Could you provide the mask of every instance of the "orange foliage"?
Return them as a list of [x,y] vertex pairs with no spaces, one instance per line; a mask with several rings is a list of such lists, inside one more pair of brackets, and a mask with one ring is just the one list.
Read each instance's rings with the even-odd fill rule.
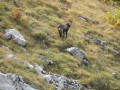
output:
[[12,11],[12,17],[13,19],[17,19],[17,20],[21,19],[21,9],[18,9],[18,8]]

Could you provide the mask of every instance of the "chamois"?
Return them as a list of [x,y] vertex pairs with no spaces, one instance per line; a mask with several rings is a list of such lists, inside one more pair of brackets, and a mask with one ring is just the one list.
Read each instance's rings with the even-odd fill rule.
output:
[[57,26],[59,33],[60,38],[61,38],[63,34],[63,39],[65,34],[66,34],[66,39],[67,37],[67,33],[72,24],[72,20],[68,20],[70,21],[68,23],[64,23],[60,24]]

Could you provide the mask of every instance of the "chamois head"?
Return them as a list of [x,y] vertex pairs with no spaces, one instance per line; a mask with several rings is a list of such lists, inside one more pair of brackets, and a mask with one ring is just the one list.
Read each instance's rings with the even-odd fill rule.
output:
[[68,23],[71,27],[73,20],[71,18]]

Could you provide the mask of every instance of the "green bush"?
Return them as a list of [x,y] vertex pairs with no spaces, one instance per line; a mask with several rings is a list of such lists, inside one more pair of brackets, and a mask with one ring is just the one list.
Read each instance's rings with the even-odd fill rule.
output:
[[119,27],[120,25],[120,9],[118,9],[113,12],[107,12],[106,17],[107,18],[104,18],[112,24],[116,26],[117,27]]

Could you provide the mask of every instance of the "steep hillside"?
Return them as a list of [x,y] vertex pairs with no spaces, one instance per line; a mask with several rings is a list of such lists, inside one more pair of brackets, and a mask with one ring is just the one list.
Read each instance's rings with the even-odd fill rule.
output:
[[[47,83],[42,76],[39,76],[37,70],[24,65],[24,62],[27,61],[32,65],[36,65],[36,63],[41,66],[47,71],[57,74],[61,74],[71,79],[75,79],[76,80],[87,88],[92,88],[96,90],[120,90],[120,54],[119,56],[120,48],[120,31],[117,29],[106,20],[106,13],[109,11],[114,12],[115,7],[111,5],[105,4],[97,0],[0,0],[0,72],[5,73],[12,73],[23,76],[25,82],[31,85],[31,82],[35,84],[39,90],[55,90],[55,85]],[[15,29],[19,31],[24,37],[27,42],[25,46],[22,47],[15,43],[13,39],[9,40],[4,40],[5,29]],[[74,21],[68,33],[68,39],[60,39],[58,34],[57,25],[64,22],[68,22],[71,18]],[[69,53],[68,53],[66,49],[71,47],[77,47],[85,52],[85,58],[89,61],[89,65],[85,65],[78,59],[73,56]],[[17,8],[21,8],[21,15],[22,15],[20,20],[14,20],[12,17],[12,11]],[[53,65],[49,65],[39,56],[42,55],[46,58],[53,61],[54,63]],[[107,46],[102,44],[101,45],[95,44],[97,39],[103,40],[103,41],[107,42]],[[15,55],[18,59],[17,61],[7,58],[9,54]],[[86,20],[80,17],[83,16],[87,18],[88,22],[84,21]]]

